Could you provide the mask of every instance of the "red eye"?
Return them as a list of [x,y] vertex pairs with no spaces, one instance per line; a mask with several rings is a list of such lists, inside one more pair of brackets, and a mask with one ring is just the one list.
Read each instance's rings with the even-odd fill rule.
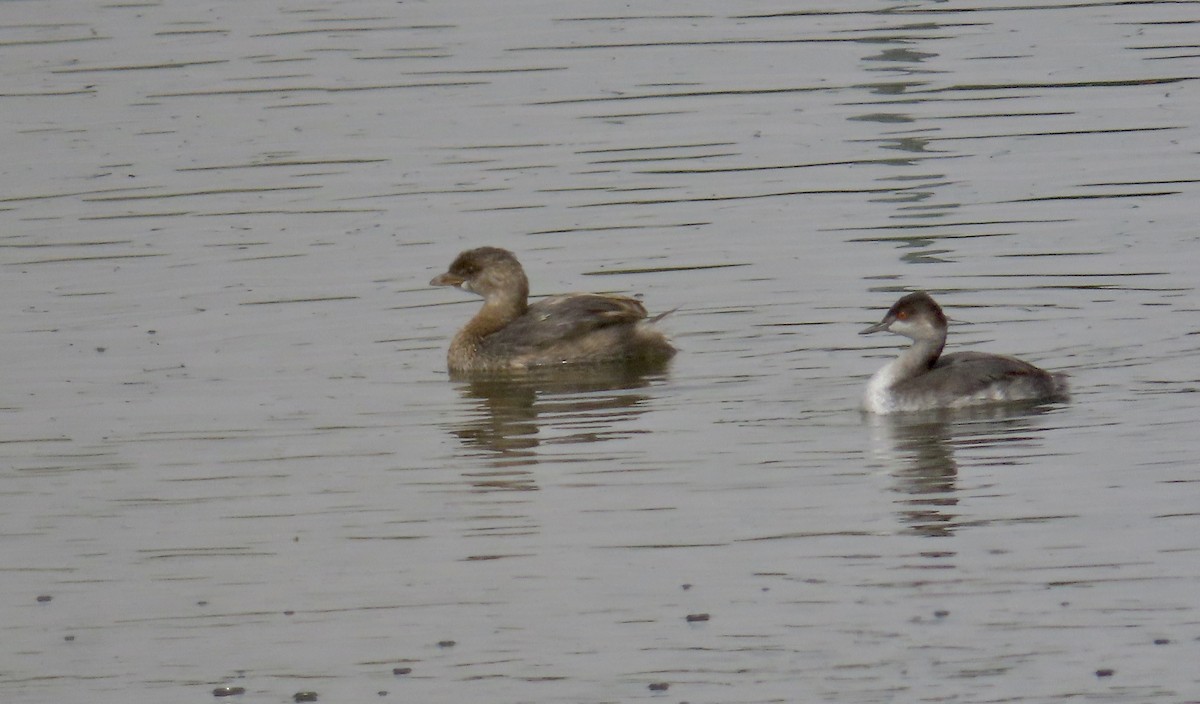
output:
[[896,317],[900,320],[906,320],[909,316],[908,311],[902,310],[897,313]]

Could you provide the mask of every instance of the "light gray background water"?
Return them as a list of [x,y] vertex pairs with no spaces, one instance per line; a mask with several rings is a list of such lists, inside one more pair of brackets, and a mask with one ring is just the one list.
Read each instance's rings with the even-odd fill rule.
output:
[[[1200,261],[1196,221],[1200,100],[1197,2],[620,2],[77,2],[42,0],[0,7],[0,272],[3,385],[0,394],[0,699],[6,702],[211,701],[215,687],[244,687],[240,701],[283,702],[311,690],[323,701],[518,702],[937,702],[1200,701],[1200,508],[1196,454]],[[643,294],[683,350],[665,376],[577,380],[535,387],[452,383],[444,371],[444,347],[478,300],[425,284],[462,249],[488,243],[517,251],[539,295],[582,289]],[[1011,353],[1073,376],[1073,402],[1027,413],[873,422],[855,410],[865,380],[903,341],[855,335],[908,289],[930,289],[956,319],[951,346]]]

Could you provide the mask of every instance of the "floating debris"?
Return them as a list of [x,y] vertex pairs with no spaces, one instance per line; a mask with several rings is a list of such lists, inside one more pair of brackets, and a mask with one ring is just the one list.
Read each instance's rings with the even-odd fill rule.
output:
[[233,686],[229,687],[218,687],[213,690],[213,697],[224,697],[240,695],[244,694],[246,690],[242,687]]
[[706,613],[699,613],[695,614],[688,614],[686,617],[686,621],[690,623],[693,622],[705,622],[710,620],[710,614]]
[[293,700],[296,702],[314,702],[318,700],[318,696],[316,692],[310,691],[305,691],[299,692],[293,695]]

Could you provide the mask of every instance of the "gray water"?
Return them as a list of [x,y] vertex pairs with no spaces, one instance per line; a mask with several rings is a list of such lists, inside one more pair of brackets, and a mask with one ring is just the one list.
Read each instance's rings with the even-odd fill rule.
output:
[[[1200,97],[1196,2],[1002,4],[993,2],[507,2],[97,3],[5,2],[0,18],[2,358],[0,405],[0,701],[26,703],[211,701],[218,688],[242,688],[236,702],[283,702],[312,691],[324,702],[935,702],[1200,701],[1200,534],[1197,451],[1200,246],[1196,230]],[[566,377],[536,384],[454,383],[444,371],[445,346],[479,299],[426,285],[460,250],[488,243],[517,251],[538,295],[585,289],[640,294],[682,350],[665,374]],[[895,336],[858,337],[904,290],[931,290],[955,319],[950,347],[1015,354],[1073,377],[1070,403],[939,417],[865,419],[856,409],[866,379],[904,343]]]

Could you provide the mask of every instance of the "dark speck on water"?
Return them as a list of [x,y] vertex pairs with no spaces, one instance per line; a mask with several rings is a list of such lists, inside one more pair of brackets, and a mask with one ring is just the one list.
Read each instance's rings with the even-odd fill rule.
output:
[[397,676],[407,675],[412,672],[412,667],[397,667],[393,669],[393,674]]
[[35,599],[40,603],[46,603],[51,601],[53,597],[49,595],[40,595]]
[[218,687],[213,690],[213,697],[223,697],[234,696],[244,694],[245,688],[234,686],[232,687]]
[[670,687],[669,683],[665,682],[658,682],[656,683],[652,683],[648,686],[649,690],[654,691],[665,691]]
[[308,691],[301,692],[297,692],[293,697],[294,702],[314,702],[318,700],[318,696],[316,692]]
[[456,645],[456,641],[452,640],[442,640],[437,643],[439,648],[447,648],[452,647]]
[[704,622],[710,620],[710,615],[707,613],[699,613],[697,614],[690,614],[686,616],[686,622]]

